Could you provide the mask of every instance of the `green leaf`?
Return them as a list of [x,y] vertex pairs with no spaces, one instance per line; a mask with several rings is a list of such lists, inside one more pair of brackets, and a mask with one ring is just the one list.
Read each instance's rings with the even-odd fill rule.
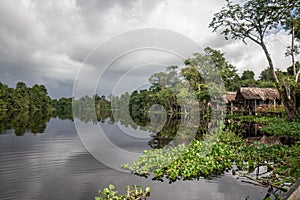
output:
[[115,188],[115,186],[111,184],[110,183],[109,188],[110,190],[114,190]]
[[146,187],[145,189],[146,193],[150,193],[151,189],[150,187]]

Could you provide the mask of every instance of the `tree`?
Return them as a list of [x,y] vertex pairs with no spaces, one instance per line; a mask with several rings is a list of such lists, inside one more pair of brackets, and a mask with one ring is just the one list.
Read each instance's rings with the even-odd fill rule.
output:
[[[296,84],[297,83],[299,78],[300,72],[300,70],[296,68],[295,54],[299,54],[298,47],[300,46],[295,45],[295,40],[298,39],[299,41],[300,37],[300,9],[299,5],[297,6],[299,7],[292,7],[292,8],[287,14],[285,21],[282,23],[285,29],[290,32],[291,36],[291,46],[288,46],[287,49],[286,56],[291,56],[292,66],[293,73]],[[291,0],[291,2],[293,2],[300,4],[299,0]],[[282,5],[285,6],[285,4]]]
[[210,99],[208,87],[207,86],[204,79],[197,68],[197,61],[203,56],[200,54],[195,54],[193,58],[190,58],[185,61],[185,65],[186,63],[187,67],[183,68],[181,71],[182,76],[185,77],[185,78],[191,86],[195,92],[196,95],[199,102],[199,103],[204,102],[205,102],[206,105]]
[[46,87],[43,85],[39,85],[35,84],[32,88],[29,89],[30,103],[30,109],[33,110],[43,110],[45,111],[51,108],[51,99],[48,95],[48,93]]
[[267,69],[262,70],[259,76],[259,81],[258,79],[256,87],[267,88],[274,88],[277,86],[274,84],[274,80],[271,72],[269,68],[265,68]]
[[294,71],[294,76],[293,83],[286,79],[279,79],[274,66],[273,61],[266,44],[265,40],[266,36],[283,24],[287,25],[292,17],[299,19],[299,17],[292,14],[292,10],[299,10],[299,0],[292,0],[288,1],[282,0],[249,0],[242,4],[233,4],[230,0],[226,0],[227,4],[221,11],[215,14],[209,26],[215,31],[222,28],[221,34],[223,34],[227,40],[228,38],[242,40],[245,44],[247,39],[259,45],[262,49],[265,55],[269,65],[269,68],[277,87],[289,118],[291,120],[297,115],[295,95],[295,85],[298,81],[297,76],[298,72]]
[[295,75],[294,74],[294,67],[295,67],[296,70],[299,70],[300,68],[300,63],[298,60],[295,64],[295,66],[294,66],[293,65],[287,68],[287,74],[291,76]]
[[8,86],[3,84],[0,81],[0,111],[5,111],[9,109],[9,105],[8,100],[10,96],[9,91],[7,90],[9,90]]
[[265,68],[267,69],[262,70],[259,77],[259,80],[264,81],[273,81],[273,77],[271,72],[269,68]]
[[38,110],[42,110],[45,111],[50,110],[51,106],[51,99],[48,95],[47,88],[43,85],[38,85],[36,84],[32,87],[27,87],[26,83],[20,81],[16,85],[15,90],[14,88],[10,88],[6,85],[5,85],[0,82],[0,112],[1,110],[8,111],[14,111],[16,110],[20,112],[26,112]]
[[240,86],[239,84],[240,80],[239,76],[238,76],[236,67],[226,61],[224,54],[217,50],[215,50],[209,47],[206,47],[205,50],[205,54],[209,56],[214,63],[217,68],[219,69],[220,73],[221,76],[224,83],[225,88],[229,91],[236,91]]
[[16,85],[16,89],[15,89],[13,97],[14,101],[14,107],[19,110],[22,111],[28,111],[30,106],[29,91],[29,90],[24,82],[18,82]]
[[177,85],[180,81],[179,76],[178,78],[177,66],[169,66],[167,67],[166,68],[166,72],[159,72],[152,75],[151,76],[148,81],[154,85],[155,87],[159,87],[158,86],[162,88],[165,87],[173,87]]
[[256,84],[256,82],[254,78],[255,74],[253,71],[249,70],[245,70],[242,74],[241,79],[241,86],[246,87],[254,87]]
[[254,77],[255,75],[256,74],[252,71],[250,70],[246,70],[242,73],[241,80],[251,80],[255,81]]

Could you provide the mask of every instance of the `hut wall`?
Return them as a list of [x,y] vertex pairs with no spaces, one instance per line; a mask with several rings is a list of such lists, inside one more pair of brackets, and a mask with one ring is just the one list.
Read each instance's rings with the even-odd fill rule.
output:
[[270,88],[241,88],[237,91],[236,98],[236,102],[240,112],[246,114],[257,114],[261,108],[266,107],[264,108],[280,105],[279,94],[277,90]]

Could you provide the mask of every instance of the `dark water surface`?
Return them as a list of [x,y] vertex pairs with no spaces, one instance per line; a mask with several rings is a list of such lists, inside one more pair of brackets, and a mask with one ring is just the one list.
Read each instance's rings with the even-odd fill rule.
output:
[[[201,179],[198,181],[180,181],[170,184],[166,180],[165,182],[153,181],[149,178],[147,179],[112,169],[106,166],[98,161],[86,151],[80,140],[75,128],[74,122],[70,120],[63,120],[52,118],[47,125],[44,133],[34,134],[27,130],[23,136],[16,136],[13,129],[6,130],[4,134],[0,134],[0,200],[14,200],[18,199],[27,200],[37,199],[52,200],[92,200],[97,194],[97,190],[106,187],[110,184],[116,185],[116,189],[122,194],[126,186],[136,184],[151,187],[151,195],[149,199],[158,200],[164,199],[179,200],[199,199],[200,200],[219,200],[262,199],[267,192],[264,188],[242,183],[229,174],[210,180]],[[149,149],[148,140],[141,140],[133,141],[128,137],[121,137],[117,140],[118,146],[127,148],[138,152],[144,149]],[[112,138],[120,130],[115,124],[111,125],[105,123],[101,126],[110,132]]]

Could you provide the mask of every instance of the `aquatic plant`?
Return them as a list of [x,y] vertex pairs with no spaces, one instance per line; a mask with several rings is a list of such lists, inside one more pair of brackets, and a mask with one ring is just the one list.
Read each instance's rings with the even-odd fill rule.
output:
[[111,184],[107,187],[109,188],[104,188],[103,191],[99,190],[98,192],[99,196],[97,196],[96,195],[95,200],[146,200],[146,198],[150,196],[150,191],[151,191],[150,187],[146,187],[144,191],[143,188],[141,186],[133,185],[132,188],[129,186],[127,186],[126,190],[126,194],[118,195],[117,196],[118,191],[115,191],[115,186]]
[[[237,149],[237,157],[235,161],[239,172],[233,172],[241,177],[247,178],[250,182],[272,188],[276,188],[285,191],[300,177],[300,147],[298,143],[294,145],[290,146],[284,145],[270,145],[257,142],[250,145],[244,144]],[[263,166],[265,169],[260,172],[260,170]],[[256,172],[254,177],[250,175]]]
[[271,123],[272,122],[274,123],[287,121],[287,119],[282,117],[270,116],[261,116],[245,115],[247,116],[241,115],[228,115],[227,118],[232,119],[233,119],[245,122],[253,122],[263,124]]
[[277,122],[272,122],[262,128],[262,132],[263,131],[268,134],[272,135],[281,136],[286,136],[291,137],[296,139],[300,139],[300,122],[296,121],[291,122],[285,121],[275,121]]
[[[153,175],[154,179],[162,180],[166,178],[171,182],[181,179],[187,180],[201,178],[199,177],[209,178],[213,176],[220,175],[226,171],[233,169],[236,165],[236,169],[233,170],[234,174],[247,179],[251,182],[265,187],[274,188],[285,191],[293,183],[300,177],[300,147],[298,143],[291,146],[283,145],[270,145],[257,142],[249,144],[233,132],[228,129],[224,130],[220,130],[219,136],[208,153],[204,154],[200,151],[209,146],[206,140],[195,140],[188,146],[183,144],[176,147],[172,147],[163,149],[157,149],[146,151],[141,155],[139,159],[131,164],[124,165],[123,168],[130,171],[135,174],[146,177]],[[266,167],[268,172],[259,173],[259,167]],[[249,175],[256,170],[258,175],[253,178]]]
[[[175,147],[171,147],[163,149],[157,149],[146,151],[144,153],[139,159],[130,165],[128,164],[123,165],[123,168],[132,172],[138,175],[148,177],[152,171],[155,179],[162,180],[164,176],[169,179],[171,182],[181,178],[186,179],[192,179],[200,177],[208,177],[214,175],[220,175],[226,170],[231,168],[236,156],[235,148],[241,144],[242,144],[242,138],[238,137],[232,132],[223,132],[219,135],[220,137],[212,144],[210,144],[211,140],[193,140],[189,146],[182,144]],[[211,147],[204,155],[203,151]]]

